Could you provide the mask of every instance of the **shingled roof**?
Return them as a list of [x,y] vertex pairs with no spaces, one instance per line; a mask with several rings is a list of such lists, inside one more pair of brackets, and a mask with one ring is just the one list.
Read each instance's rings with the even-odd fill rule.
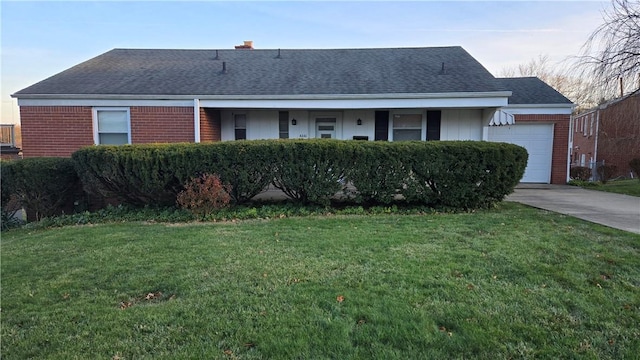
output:
[[506,88],[512,91],[512,94],[509,98],[508,102],[510,105],[533,104],[545,104],[549,105],[554,104],[572,104],[572,102],[560,93],[537,77],[523,77],[519,78],[499,78],[496,80]]
[[193,50],[131,49],[114,49],[15,93],[17,98],[34,98],[41,95],[181,95],[203,96],[210,95],[288,95],[311,94],[377,94],[483,92],[505,91],[510,83],[499,81],[461,47],[450,47],[353,49]]

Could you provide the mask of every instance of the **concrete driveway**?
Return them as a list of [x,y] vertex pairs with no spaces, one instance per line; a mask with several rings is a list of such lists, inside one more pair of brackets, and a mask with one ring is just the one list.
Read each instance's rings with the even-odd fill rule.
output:
[[587,190],[576,186],[560,185],[544,185],[522,184],[517,186],[514,192],[506,198],[506,201],[517,202],[538,208],[572,216],[585,220],[618,229],[640,234],[640,197],[636,197],[593,190]]

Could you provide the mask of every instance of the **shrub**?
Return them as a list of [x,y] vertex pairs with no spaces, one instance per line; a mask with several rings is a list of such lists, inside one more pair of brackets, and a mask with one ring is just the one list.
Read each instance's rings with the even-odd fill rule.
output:
[[629,165],[632,170],[636,175],[636,176],[640,181],[640,158],[633,158],[629,163]]
[[202,144],[168,144],[109,146],[94,146],[81,149],[72,154],[78,172],[87,191],[100,196],[114,197],[125,203],[135,206],[173,206],[176,202],[177,194],[184,189],[184,185],[192,178],[204,173],[213,173],[218,174],[222,182],[231,186],[231,195],[235,203],[244,203],[264,190],[272,180],[273,157],[260,142],[239,141]]
[[410,161],[403,155],[405,147],[400,143],[389,143],[359,142],[354,148],[354,163],[348,170],[348,179],[355,189],[349,193],[357,203],[374,204],[388,204],[394,202],[402,192],[403,187],[407,184],[411,169],[406,165]]
[[187,183],[184,190],[177,195],[177,202],[182,208],[186,209],[199,216],[207,216],[216,210],[228,206],[231,200],[229,193],[231,189],[230,185],[223,185],[219,177],[213,174],[205,174],[193,179]]
[[[205,145],[203,149],[206,155],[200,159],[213,159],[211,166],[201,171],[206,171],[218,174],[222,182],[231,186],[230,194],[234,203],[239,204],[245,203],[266,189],[273,180],[274,176],[274,159],[278,159],[277,149],[271,141],[237,141],[233,142],[223,142]],[[200,147],[196,145],[192,151],[194,152]]]
[[22,160],[13,161],[2,164],[3,204],[7,193],[13,196],[19,207],[23,207],[38,220],[63,212],[65,206],[70,207],[74,200],[80,185],[72,160],[67,158],[30,158]]
[[603,184],[605,184],[613,177],[617,170],[617,167],[613,165],[601,165],[597,167],[597,172],[602,183]]
[[570,168],[570,178],[575,180],[588,181],[591,177],[592,171],[589,167],[575,166]]
[[444,141],[442,142],[417,142],[409,148],[406,155],[411,160],[411,180],[404,192],[408,200],[430,205],[466,209],[488,206],[501,200],[512,191],[522,177],[527,163],[528,154],[524,148],[512,144],[469,141]]
[[314,203],[322,205],[329,205],[331,197],[345,188],[345,176],[349,168],[359,165],[354,162],[352,142],[340,140],[325,140],[283,141],[277,141],[272,143],[275,151],[273,160],[274,166],[274,186],[282,191],[288,196],[298,202],[305,203]]
[[115,198],[122,202],[136,206],[140,206],[153,204],[161,206],[175,204],[175,195],[182,190],[182,185],[177,175],[186,172],[185,178],[194,174],[190,169],[185,169],[174,161],[169,161],[177,155],[173,148],[162,145],[126,145],[124,146],[96,146],[84,148],[72,154],[72,158],[76,166],[77,171],[87,192],[109,198]]

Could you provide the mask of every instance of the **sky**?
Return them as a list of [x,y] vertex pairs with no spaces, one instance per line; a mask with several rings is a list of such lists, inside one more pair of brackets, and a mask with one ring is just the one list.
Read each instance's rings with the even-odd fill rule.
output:
[[494,75],[499,76],[504,69],[516,67],[540,56],[547,56],[553,62],[560,62],[578,53],[588,37],[602,21],[602,11],[608,7],[609,1],[594,0],[584,1],[360,1],[353,2],[339,1],[231,1],[14,1],[0,0],[0,51],[1,123],[19,123],[17,101],[10,94],[114,48],[232,49],[250,39],[258,49],[348,48],[462,46]]

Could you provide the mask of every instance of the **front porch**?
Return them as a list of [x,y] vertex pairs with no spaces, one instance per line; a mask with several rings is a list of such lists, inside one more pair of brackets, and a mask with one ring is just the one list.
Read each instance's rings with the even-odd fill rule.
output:
[[[494,118],[501,113],[495,108],[474,109],[462,108],[386,109],[251,109],[244,108],[225,109],[201,109],[200,125],[201,141],[215,141],[271,139],[285,138],[289,139],[330,138],[350,140],[387,141],[416,140],[426,141],[435,140],[488,140],[488,126],[501,120]],[[210,138],[211,130],[219,127],[219,139]]]

